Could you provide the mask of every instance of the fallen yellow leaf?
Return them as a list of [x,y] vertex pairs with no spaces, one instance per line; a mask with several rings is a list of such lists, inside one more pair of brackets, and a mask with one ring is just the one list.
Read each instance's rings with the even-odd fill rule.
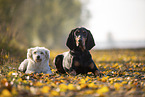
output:
[[115,83],[114,86],[117,91],[118,89],[119,91],[120,87],[122,87],[122,84],[120,83]]
[[12,97],[12,94],[6,89],[2,90],[2,91],[0,96],[3,97]]
[[92,83],[89,83],[88,86],[90,88],[97,88],[99,86],[95,85],[92,81]]
[[127,81],[122,81],[122,84],[127,84]]
[[13,87],[11,92],[13,93],[11,94],[15,96],[19,93],[17,92],[15,87]]
[[41,92],[44,93],[48,93],[51,88],[48,86],[44,86],[41,88]]
[[79,83],[80,84],[85,84],[86,83],[85,79],[81,79]]
[[80,87],[82,89],[87,87],[87,84],[81,84]]
[[104,93],[108,92],[109,90],[110,89],[106,86],[103,86],[103,87],[97,90],[97,93],[101,95]]
[[59,96],[59,92],[58,92],[54,90],[52,90],[51,93],[51,95],[55,96]]
[[64,84],[60,84],[59,86],[60,90],[61,91],[65,92],[66,90],[67,92],[68,86]]
[[42,86],[44,84],[40,82],[37,82],[33,85],[36,86]]
[[96,91],[92,90],[88,90],[84,92],[86,93],[84,94],[92,94]]
[[69,84],[68,87],[69,90],[75,90],[76,89],[73,84]]

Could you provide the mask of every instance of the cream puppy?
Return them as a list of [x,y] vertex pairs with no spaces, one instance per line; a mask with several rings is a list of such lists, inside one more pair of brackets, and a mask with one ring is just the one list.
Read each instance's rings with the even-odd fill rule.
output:
[[24,60],[20,65],[18,69],[21,71],[22,71],[28,74],[29,73],[39,73],[52,74],[51,69],[50,71],[49,63],[50,51],[44,47],[33,47],[35,48],[31,48],[27,50],[27,59]]

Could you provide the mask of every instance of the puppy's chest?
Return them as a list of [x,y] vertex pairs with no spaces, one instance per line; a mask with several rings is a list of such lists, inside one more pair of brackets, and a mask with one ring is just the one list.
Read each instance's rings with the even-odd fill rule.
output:
[[89,60],[91,60],[91,56],[89,52],[82,53],[76,52],[71,53],[73,52],[69,53],[68,53],[64,56],[63,65],[64,68],[69,69],[73,67],[77,67],[77,68],[81,67],[79,68],[84,67],[82,68],[87,67]]
[[73,61],[77,61],[81,64],[83,64],[90,60],[91,58],[92,57],[88,54],[83,54],[81,55],[77,55],[73,57]]
[[42,72],[44,68],[44,64],[40,63],[42,64],[36,63],[35,66],[35,71],[38,72]]

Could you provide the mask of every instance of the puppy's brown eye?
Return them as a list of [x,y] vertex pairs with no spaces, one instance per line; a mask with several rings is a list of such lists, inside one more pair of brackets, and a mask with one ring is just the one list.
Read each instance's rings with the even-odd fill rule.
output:
[[42,51],[40,54],[44,54]]
[[33,53],[36,54],[36,52]]
[[79,31],[78,31],[75,33],[77,37],[79,35]]

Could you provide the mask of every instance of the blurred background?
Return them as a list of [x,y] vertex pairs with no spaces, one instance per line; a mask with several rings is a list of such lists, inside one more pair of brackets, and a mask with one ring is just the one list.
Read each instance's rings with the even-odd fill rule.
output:
[[50,49],[68,49],[65,45],[68,35],[73,28],[82,26],[85,27],[91,31],[95,39],[96,45],[93,49],[103,49],[126,48],[145,48],[145,0],[0,0],[0,49],[5,49],[10,51],[13,49],[18,50],[26,49],[30,47],[37,46],[42,46],[46,47]]
[[89,0],[88,8],[91,14],[91,17],[89,21],[89,27],[91,30],[95,38],[97,44],[95,48],[100,49],[104,49],[121,48],[144,48],[145,46],[145,0]]

